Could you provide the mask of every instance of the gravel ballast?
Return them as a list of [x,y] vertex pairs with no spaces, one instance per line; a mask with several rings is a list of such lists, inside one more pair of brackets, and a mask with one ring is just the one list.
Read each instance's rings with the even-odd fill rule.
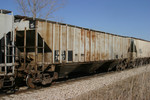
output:
[[75,81],[71,82],[64,83],[59,85],[49,87],[38,90],[31,91],[23,93],[15,94],[14,94],[7,96],[0,97],[0,100],[64,100],[69,99],[77,100],[74,98],[81,97],[81,95],[98,89],[103,88],[110,85],[120,81],[134,76],[137,75],[147,72],[150,72],[150,66],[142,66],[144,67],[140,67],[132,69],[119,72],[117,72],[100,76],[95,76],[92,78],[88,78]]

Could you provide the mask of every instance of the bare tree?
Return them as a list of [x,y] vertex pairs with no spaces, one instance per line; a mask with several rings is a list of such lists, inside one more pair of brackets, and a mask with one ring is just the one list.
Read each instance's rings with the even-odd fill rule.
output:
[[52,18],[52,14],[56,11],[63,7],[64,7],[65,1],[66,0],[16,0],[18,4],[19,8],[19,9],[23,15],[28,16],[32,16],[34,18],[38,17],[39,18],[43,18],[47,19]]

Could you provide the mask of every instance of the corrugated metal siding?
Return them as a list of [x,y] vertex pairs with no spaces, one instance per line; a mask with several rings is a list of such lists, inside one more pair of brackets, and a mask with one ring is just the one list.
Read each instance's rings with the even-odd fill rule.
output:
[[[150,43],[148,43],[148,50],[150,50]],[[148,53],[150,58],[150,51]]]
[[113,53],[113,46],[112,48],[113,44],[113,40],[112,35],[109,35],[109,60],[113,59],[112,55]]
[[101,45],[100,44],[101,57],[100,56],[101,60],[105,60],[105,34],[101,33],[100,32],[100,37],[101,37],[100,41]]
[[[150,50],[150,43],[148,45],[148,50]],[[149,52],[149,58],[150,56],[150,51]]]
[[84,33],[85,35],[84,29],[81,29],[81,41],[80,39],[81,42],[80,47],[80,51],[81,55],[80,53],[81,60],[80,58],[81,62],[84,62],[85,52],[84,54],[85,45],[84,47],[85,42],[84,41],[85,37]]
[[129,45],[128,42],[128,38],[125,38],[124,41],[124,45],[125,43],[124,48],[124,54],[123,52],[124,56],[123,54],[124,58],[125,58],[129,57],[127,56],[128,50],[129,47],[127,46]]
[[85,33],[86,33],[85,37],[86,35],[86,42],[85,40],[86,45],[85,48],[86,48],[85,51],[86,49],[85,54],[86,60],[87,62],[90,61],[90,31],[88,30],[87,29]]
[[[58,51],[59,53],[59,62],[56,63],[69,62],[67,63],[76,62],[87,62],[92,61],[107,60],[120,59],[129,57],[129,53],[130,43],[131,38],[123,37],[115,35],[104,33],[94,31],[76,27],[65,25],[54,23],[38,21],[38,32],[52,51],[51,53],[47,53],[45,56],[45,60],[48,59],[53,59],[53,62],[54,63],[56,62],[54,61],[55,55],[55,51]],[[150,47],[150,46],[149,42],[143,41],[136,39],[133,40],[136,42],[134,42],[137,48],[137,57],[146,57],[150,56],[150,53],[148,49],[144,47]],[[71,51],[72,53],[72,61],[68,61],[70,53]],[[62,53],[64,52],[64,50],[66,55],[64,60]],[[140,54],[141,51],[139,50],[142,50],[142,54]],[[51,60],[46,60],[51,62],[52,62]],[[42,56],[40,55],[39,55],[40,57]]]
[[97,61],[101,60],[100,59],[100,35],[97,31]]
[[116,58],[115,54],[116,56],[116,44],[115,46],[116,42],[116,36],[113,36],[113,58],[111,59],[115,59]]
[[150,50],[149,52],[150,48],[150,43],[149,42],[137,39],[134,39],[134,41],[137,51],[136,56],[137,54],[136,58],[139,58],[150,57]]

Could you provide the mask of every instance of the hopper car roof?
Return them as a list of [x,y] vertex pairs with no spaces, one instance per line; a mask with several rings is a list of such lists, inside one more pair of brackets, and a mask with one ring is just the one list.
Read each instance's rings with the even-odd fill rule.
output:
[[12,11],[1,9],[0,8],[0,13],[6,14],[11,13],[12,13]]

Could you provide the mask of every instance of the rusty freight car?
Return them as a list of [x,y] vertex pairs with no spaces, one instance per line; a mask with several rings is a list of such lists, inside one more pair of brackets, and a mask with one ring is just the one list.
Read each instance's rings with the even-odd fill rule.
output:
[[[20,16],[16,15],[14,21],[14,30],[15,56],[15,75],[16,79],[22,77],[26,82],[29,87],[33,88],[39,83],[44,85],[49,84],[54,80],[62,77],[66,77],[70,74],[75,73],[92,73],[98,71],[102,69],[106,69],[110,70],[114,68],[119,69],[124,69],[130,65],[137,64],[150,61],[150,42],[148,41],[130,37],[121,36],[104,32],[84,28],[76,26],[40,19],[35,19],[28,17],[24,16]],[[108,66],[102,66],[106,63],[110,63],[109,64],[108,68],[104,68]]]
[[[49,21],[38,19],[33,20],[32,18],[19,16],[15,16],[16,32],[16,46],[19,52],[19,55],[23,61],[20,61],[21,66],[17,69],[21,71],[26,72],[25,76],[32,72],[37,74],[27,76],[27,80],[35,80],[32,82],[30,81],[29,84],[33,83],[36,79],[37,81],[43,84],[50,83],[53,79],[57,79],[59,77],[64,77],[72,73],[91,73],[95,71],[101,67],[103,63],[112,62],[109,69],[113,68],[117,61],[118,66],[116,67],[122,68],[123,66],[119,67],[120,65],[118,62],[131,62],[131,60],[134,60],[142,58],[149,59],[150,55],[150,52],[148,48],[150,45],[149,41],[146,41],[134,38],[121,36],[116,35],[99,31],[92,30],[84,28],[66,24]],[[34,84],[28,86],[34,87]],[[46,72],[51,72],[49,73]]]

